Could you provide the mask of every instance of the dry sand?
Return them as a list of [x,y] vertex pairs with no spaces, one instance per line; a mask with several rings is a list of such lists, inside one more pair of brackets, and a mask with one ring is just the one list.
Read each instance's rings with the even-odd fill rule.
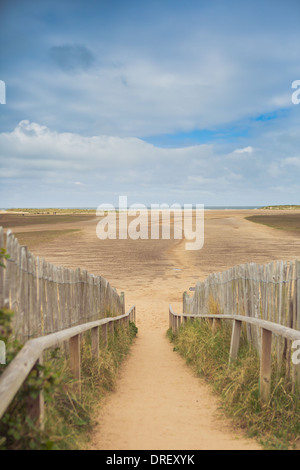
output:
[[[127,310],[131,305],[136,304],[139,334],[121,371],[116,391],[109,395],[99,413],[98,424],[92,437],[92,449],[123,450],[238,449],[260,449],[256,442],[248,439],[232,428],[229,422],[218,412],[218,401],[204,382],[196,377],[172,348],[166,337],[168,325],[168,306],[170,302],[176,312],[182,311],[182,293],[199,280],[203,280],[209,273],[224,270],[238,264],[249,262],[265,263],[274,260],[287,260],[299,258],[300,248],[300,237],[247,221],[245,217],[262,211],[208,211],[205,215],[205,246],[198,252],[185,250],[185,241],[139,240],[115,240],[101,241],[97,239],[95,230],[97,221],[93,220],[52,226],[53,231],[80,227],[80,232],[65,235],[35,247],[28,245],[33,252],[56,264],[75,268],[79,266],[107,278],[118,291],[125,291]],[[14,227],[14,233],[36,230],[46,230],[44,226]]]

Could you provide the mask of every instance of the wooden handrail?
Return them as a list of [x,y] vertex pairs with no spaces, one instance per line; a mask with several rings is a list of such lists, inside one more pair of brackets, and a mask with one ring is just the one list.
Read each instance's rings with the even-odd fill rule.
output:
[[[136,309],[134,305],[126,314],[116,317],[112,317],[90,322],[63,330],[49,335],[40,337],[27,341],[21,350],[5,370],[0,377],[0,418],[2,417],[18,391],[35,365],[39,362],[42,362],[42,356],[44,351],[66,341],[70,341],[70,362],[71,370],[75,378],[80,380],[80,361],[79,336],[87,331],[92,330],[92,349],[95,356],[99,354],[99,327],[102,327],[102,333],[105,344],[107,340],[107,327],[110,323],[111,331],[113,333],[114,322],[121,322],[125,320],[132,321],[136,321]],[[32,418],[39,418],[42,426],[42,411],[43,409],[42,394],[30,405]],[[78,385],[78,392],[80,395],[80,382]]]
[[169,325],[175,335],[176,334],[183,318],[184,321],[197,318],[208,319],[213,322],[213,331],[217,328],[222,320],[232,320],[233,324],[229,357],[229,366],[237,358],[239,347],[242,323],[246,323],[254,325],[260,328],[262,333],[262,344],[260,360],[260,396],[263,402],[267,401],[270,395],[271,375],[271,356],[272,334],[277,335],[292,341],[300,340],[300,331],[271,322],[251,317],[239,315],[217,314],[175,314],[170,304],[169,309]]

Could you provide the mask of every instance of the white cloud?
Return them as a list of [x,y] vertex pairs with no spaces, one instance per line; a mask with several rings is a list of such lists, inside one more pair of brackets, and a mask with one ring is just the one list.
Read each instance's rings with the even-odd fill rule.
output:
[[[160,148],[136,138],[103,135],[85,136],[75,133],[57,132],[37,123],[23,120],[12,132],[0,133],[2,191],[4,199],[12,200],[14,193],[21,188],[24,193],[24,204],[32,205],[31,195],[38,191],[50,199],[59,199],[58,204],[65,206],[69,204],[76,205],[96,206],[104,201],[109,203],[108,195],[127,194],[142,203],[162,202],[163,198],[167,203],[180,202],[203,203],[207,205],[219,205],[220,198],[226,204],[252,204],[247,198],[249,194],[260,195],[253,190],[258,184],[267,191],[291,182],[291,173],[288,167],[292,165],[298,168],[300,164],[300,158],[291,156],[283,159],[274,154],[271,161],[269,157],[272,149],[268,147],[265,151],[259,141],[259,153],[255,151],[258,147],[247,145],[236,148],[228,153],[228,148],[223,149],[214,144],[206,144],[175,148]],[[244,201],[238,194],[245,193]],[[253,204],[259,204],[260,200],[255,200]]]
[[234,153],[237,154],[252,154],[254,150],[253,147],[249,146],[241,149],[238,149],[234,150]]
[[[0,134],[0,146],[2,150],[2,162],[7,174],[15,171],[19,174],[25,171],[27,175],[38,171],[46,173],[64,171],[67,178],[68,174],[75,175],[87,174],[94,178],[98,171],[101,177],[105,172],[111,172],[114,178],[125,182],[127,177],[137,180],[142,179],[149,181],[154,172],[164,172],[176,167],[184,162],[189,166],[192,162],[210,157],[212,153],[212,147],[207,145],[192,146],[184,148],[165,149],[156,147],[138,138],[125,138],[104,135],[88,137],[72,133],[59,133],[41,125],[24,120],[11,132]],[[83,185],[83,182],[74,180],[76,185]]]

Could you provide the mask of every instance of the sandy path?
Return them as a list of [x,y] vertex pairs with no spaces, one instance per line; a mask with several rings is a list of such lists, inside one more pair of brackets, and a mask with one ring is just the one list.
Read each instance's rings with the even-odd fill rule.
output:
[[[131,353],[122,369],[116,391],[108,396],[98,416],[99,423],[92,437],[91,450],[179,450],[256,449],[260,448],[254,442],[248,441],[239,434],[232,431],[227,421],[217,415],[218,403],[206,384],[198,379],[185,364],[183,360],[173,351],[165,335],[166,327],[148,328],[139,322],[139,334]],[[156,305],[158,314],[160,305]]]
[[116,392],[109,396],[98,418],[100,423],[93,436],[92,449],[121,450],[176,450],[183,449],[190,450],[201,449],[205,450],[222,449],[255,449],[255,445],[241,438],[237,440],[236,436],[224,421],[216,418],[217,403],[206,386],[193,376],[191,372],[177,354],[173,352],[162,331],[141,330],[130,357],[123,368]]
[[[212,272],[226,269],[237,264],[252,262],[264,263],[272,260],[281,259],[287,260],[299,257],[300,249],[300,239],[286,233],[246,221],[244,217],[255,211],[212,211],[206,214],[204,248],[198,252],[188,252],[181,241],[99,241],[95,235],[96,222],[92,220],[75,224],[74,228],[82,228],[82,232],[62,237],[36,249],[29,247],[33,251],[54,263],[71,267],[81,267],[107,278],[119,291],[124,290],[126,294],[126,307],[136,304],[139,333],[130,355],[123,367],[116,391],[107,398],[98,418],[99,424],[93,435],[92,449],[130,450],[229,449],[254,449],[258,447],[254,441],[249,441],[231,429],[229,422],[218,415],[218,403],[204,382],[196,378],[180,357],[172,351],[172,347],[166,337],[168,325],[168,306],[170,302],[178,313],[182,307],[182,293]],[[73,228],[71,224],[64,224],[54,229]],[[29,227],[25,230],[34,230],[38,227]]]

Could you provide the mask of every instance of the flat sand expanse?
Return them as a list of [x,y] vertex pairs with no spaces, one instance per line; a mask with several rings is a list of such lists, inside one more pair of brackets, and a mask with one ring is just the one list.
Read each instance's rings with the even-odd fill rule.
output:
[[[92,449],[123,450],[238,449],[256,449],[260,447],[253,441],[245,439],[240,433],[230,427],[230,423],[218,413],[218,402],[204,382],[196,378],[180,357],[174,352],[166,337],[168,325],[168,306],[171,302],[175,311],[182,312],[182,294],[199,280],[203,280],[209,273],[225,270],[235,265],[249,262],[264,263],[274,260],[292,260],[300,257],[300,239],[297,235],[250,222],[244,217],[264,212],[247,210],[229,211],[206,211],[205,216],[205,244],[201,251],[185,251],[185,240],[112,240],[100,241],[96,236],[96,219],[87,218],[86,220],[47,226],[47,230],[62,230],[61,235],[35,246],[36,232],[31,245],[30,232],[45,231],[45,225],[20,226],[13,229],[17,237],[20,231],[31,251],[53,263],[73,268],[81,267],[95,274],[102,274],[119,292],[124,290],[127,310],[131,305],[136,305],[139,333],[130,355],[123,366],[116,391],[107,397],[105,404],[99,413],[99,424],[92,437]],[[65,232],[71,229],[81,229],[72,233]]]

